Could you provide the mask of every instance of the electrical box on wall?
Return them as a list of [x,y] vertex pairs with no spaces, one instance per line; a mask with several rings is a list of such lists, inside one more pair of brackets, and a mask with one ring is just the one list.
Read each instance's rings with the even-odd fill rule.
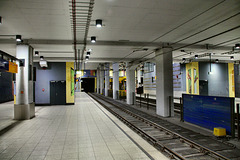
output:
[[20,67],[24,67],[25,65],[25,59],[20,59],[20,64],[19,65]]

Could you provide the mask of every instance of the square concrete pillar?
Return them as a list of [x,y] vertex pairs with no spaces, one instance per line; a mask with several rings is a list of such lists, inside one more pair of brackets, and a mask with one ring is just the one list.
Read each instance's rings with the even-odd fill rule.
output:
[[97,88],[96,86],[97,91],[96,91],[99,95],[100,91],[100,68],[98,66],[97,71]]
[[102,63],[100,66],[100,94],[104,95],[103,94],[104,90],[104,66]]
[[113,99],[118,99],[119,84],[119,63],[113,63]]
[[126,76],[127,85],[126,83],[127,89],[127,104],[135,104],[135,68],[132,67],[131,63],[127,63]]
[[17,62],[19,69],[18,67],[18,72],[16,75],[16,102],[14,105],[14,119],[19,120],[26,120],[31,118],[35,116],[35,104],[33,100],[33,90],[33,49],[31,46],[27,45],[17,45],[16,50],[16,57],[21,60],[22,63],[18,62]]
[[158,115],[165,117],[173,116],[174,115],[174,111],[173,100],[169,101],[169,96],[173,97],[173,77],[172,52],[172,48],[163,48],[155,52],[156,56],[155,58],[156,62],[156,111]]
[[110,87],[110,83],[108,82],[110,82],[109,71],[109,63],[108,63],[106,64],[105,65],[105,96],[108,96],[108,91]]

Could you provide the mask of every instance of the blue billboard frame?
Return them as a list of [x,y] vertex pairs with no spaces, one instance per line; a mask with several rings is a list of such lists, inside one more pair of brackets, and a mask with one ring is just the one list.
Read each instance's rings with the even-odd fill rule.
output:
[[234,129],[234,98],[228,97],[208,96],[204,96],[187,94],[183,94],[183,115],[184,121],[192,123],[208,129],[212,130],[216,127],[220,127],[225,128],[228,135],[232,135],[234,137],[235,132]]

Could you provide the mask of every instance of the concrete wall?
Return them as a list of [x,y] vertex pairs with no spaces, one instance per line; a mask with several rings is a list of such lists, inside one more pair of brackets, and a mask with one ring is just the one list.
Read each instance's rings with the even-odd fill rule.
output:
[[156,83],[155,76],[156,76],[155,72],[155,68],[154,66],[154,71],[152,72],[144,73],[143,78],[144,93],[152,94],[156,95]]
[[182,90],[185,94],[186,90],[186,68],[185,64],[181,64],[180,66],[181,74],[181,92]]
[[[48,62],[48,66],[45,70],[40,67],[39,64],[40,63],[34,63],[34,67],[36,67],[36,74],[35,91],[35,103],[38,104],[50,104],[50,81],[55,81],[66,80],[66,63],[64,62],[60,62],[52,63]],[[42,90],[43,88],[44,90],[44,91]]]
[[238,64],[236,65],[234,65],[234,70],[235,74],[234,72],[235,78],[235,97],[236,97],[240,98],[240,71],[239,73],[240,69],[240,65]]
[[176,91],[182,91],[182,77],[180,65],[179,63],[173,63],[173,90]]
[[208,95],[211,96],[224,96],[228,97],[229,95],[229,91],[228,72],[228,64],[224,63],[213,63],[211,64],[211,68],[212,74],[208,74],[208,73],[210,70],[210,63],[204,62],[199,62],[199,80],[207,80],[208,82]]
[[12,88],[13,90],[12,83],[13,85],[12,80],[12,73],[6,72],[1,72],[0,75],[0,103],[1,103],[13,100],[13,92]]
[[[182,97],[183,92],[185,95],[186,91],[186,68],[185,64],[180,64],[180,75],[178,75],[179,79],[178,82],[180,82],[180,84],[181,88],[176,90],[175,88],[174,91],[174,93],[173,91],[174,97]],[[175,101],[179,101],[177,100],[175,99]]]
[[[210,63],[206,62],[199,62],[199,79],[202,80],[207,80],[208,82],[208,92],[209,96],[229,96],[229,89],[228,68],[228,64],[221,63],[211,64],[211,69],[213,74],[209,75],[208,73],[210,70]],[[178,75],[178,80],[175,81],[180,83],[181,88],[175,88],[174,91],[174,97],[181,97],[182,93],[186,93],[186,68],[185,64],[181,64],[180,67],[180,72],[178,68],[174,73],[173,71],[173,78],[177,79],[176,78],[176,75]],[[154,82],[151,82],[151,77],[155,77],[155,72],[150,72],[148,73],[144,73],[144,93],[148,93],[152,95],[156,95],[155,80],[154,78]],[[237,74],[235,71],[235,85],[236,97],[240,97],[240,84],[239,67]],[[234,67],[236,72],[236,68],[240,66],[239,65]],[[138,77],[140,77],[139,74]]]

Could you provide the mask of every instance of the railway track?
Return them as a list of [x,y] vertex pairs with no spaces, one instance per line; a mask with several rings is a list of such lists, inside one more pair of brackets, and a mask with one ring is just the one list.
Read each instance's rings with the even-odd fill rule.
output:
[[140,135],[150,143],[156,148],[166,154],[172,159],[193,160],[212,160],[216,159],[221,160],[227,160],[231,159],[235,160],[240,159],[240,150],[233,147],[233,146],[223,143],[202,135],[183,128],[151,115],[149,115],[144,112],[135,109],[127,105],[113,100],[107,97],[95,94],[88,94],[93,98],[109,111]]

